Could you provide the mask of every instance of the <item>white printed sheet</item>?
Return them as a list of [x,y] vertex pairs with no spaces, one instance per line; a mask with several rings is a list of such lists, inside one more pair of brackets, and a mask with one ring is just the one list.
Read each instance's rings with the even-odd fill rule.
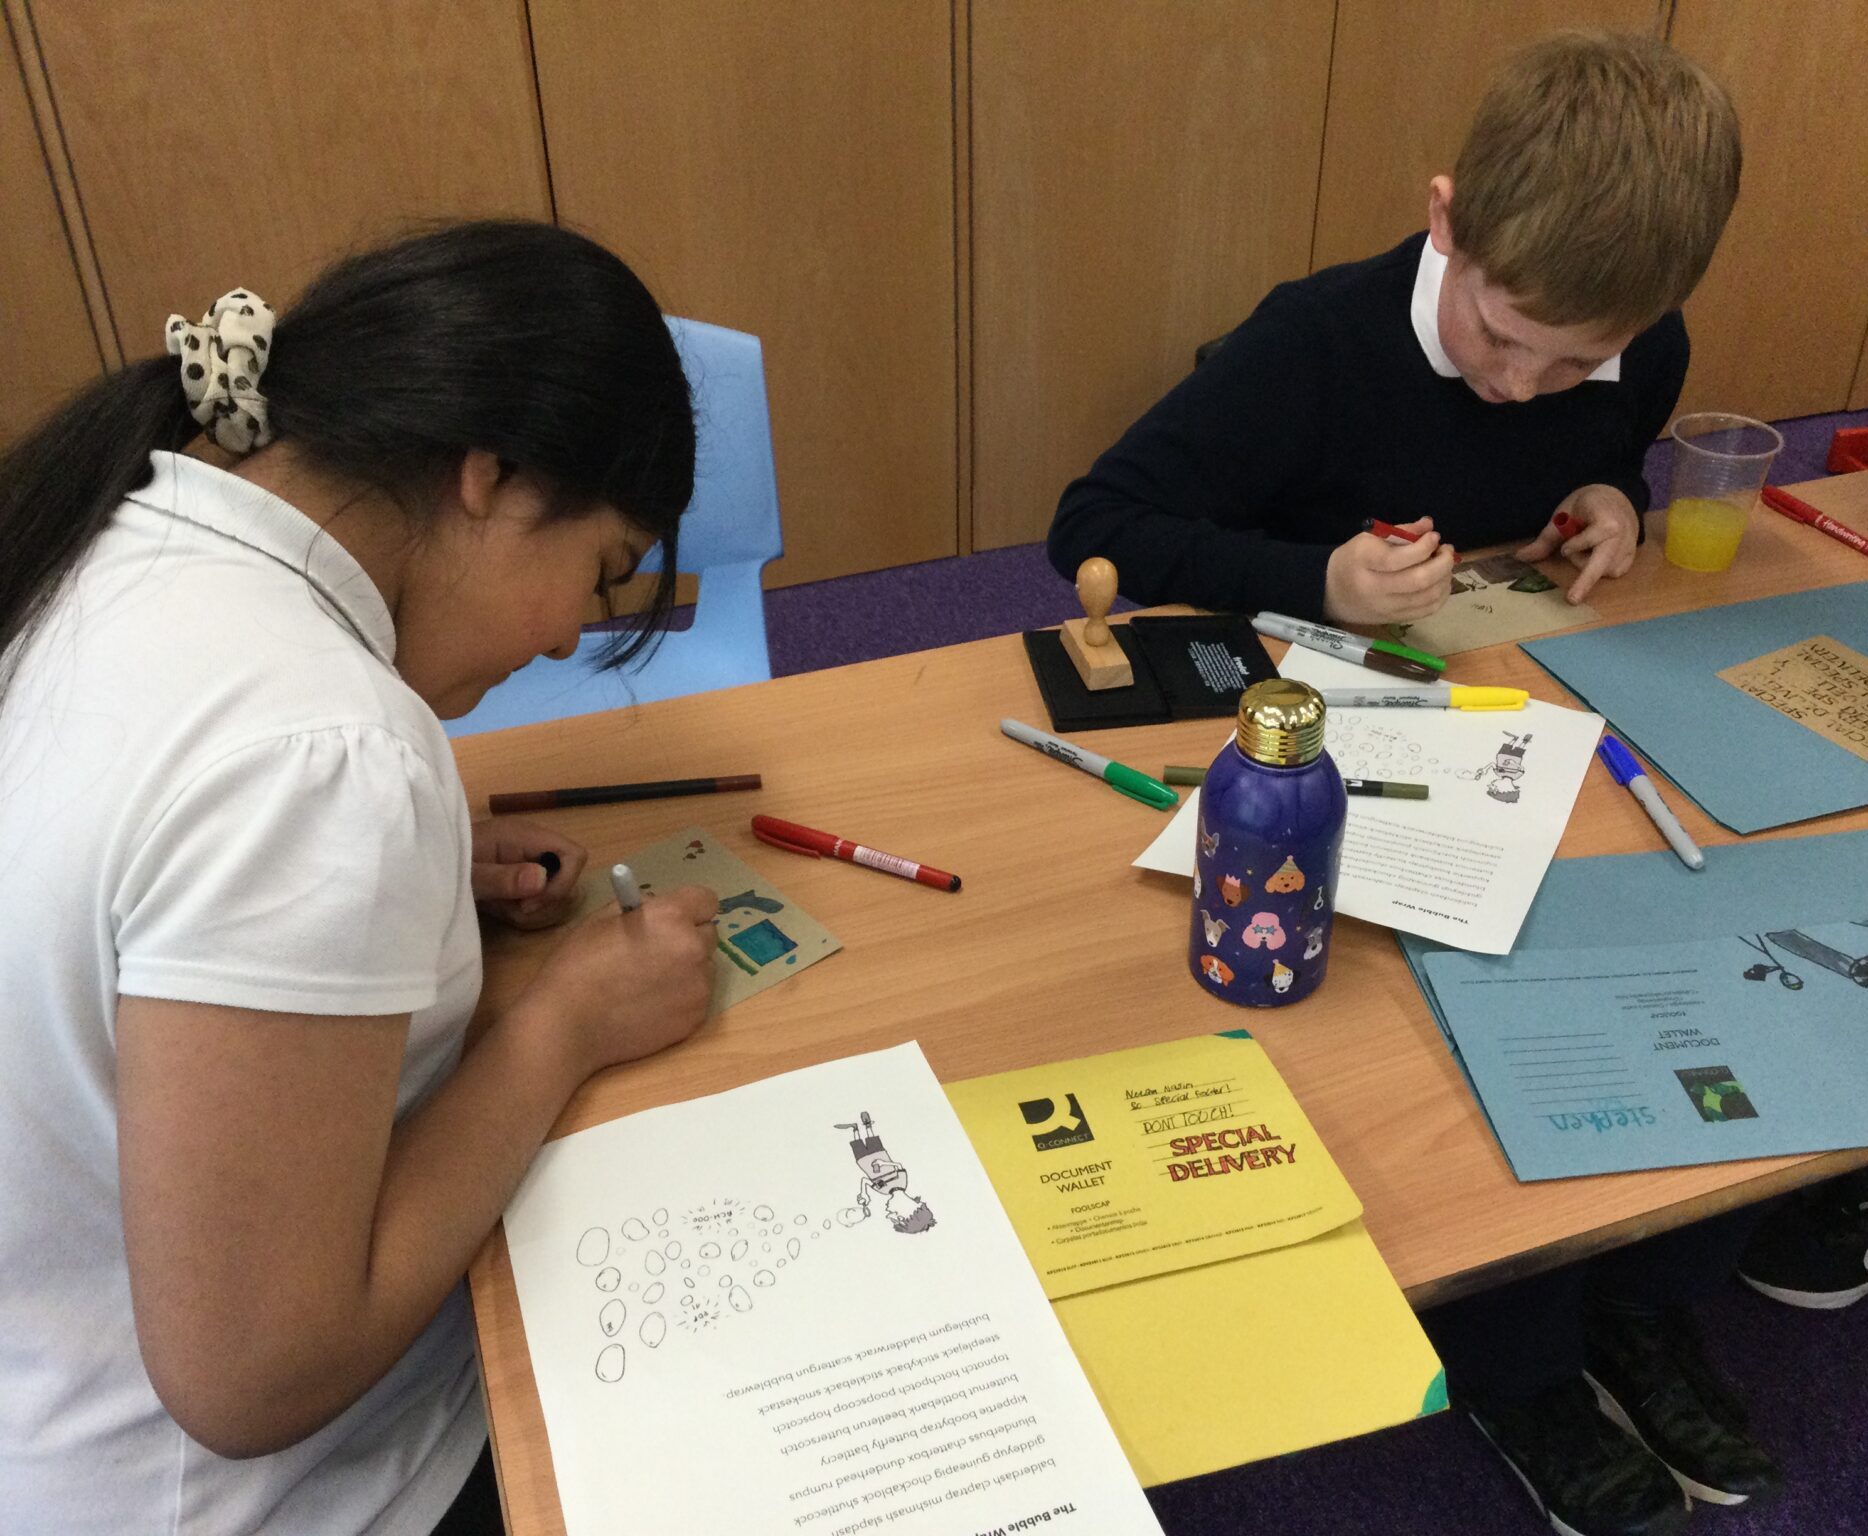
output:
[[[1479,712],[1422,708],[1333,709],[1326,720],[1326,747],[1343,776],[1428,784],[1427,800],[1350,797],[1336,911],[1477,953],[1508,954],[1558,846],[1604,724],[1598,715],[1532,701],[1521,711]],[[1394,680],[1349,662],[1293,646],[1280,667],[1281,674],[1323,688],[1391,688]],[[1192,878],[1199,797],[1196,790],[1134,865]]]
[[568,1533],[795,1532],[831,1536],[877,1531],[917,1536],[1027,1527],[1090,1536],[1160,1531],[959,1122],[914,1043],[616,1120],[546,1145],[506,1212],[507,1237]]

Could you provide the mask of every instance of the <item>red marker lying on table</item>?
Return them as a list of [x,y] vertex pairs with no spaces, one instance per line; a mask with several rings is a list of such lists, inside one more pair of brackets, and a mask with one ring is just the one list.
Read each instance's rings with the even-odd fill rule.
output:
[[779,848],[813,857],[829,856],[875,869],[950,892],[957,892],[961,885],[960,877],[823,832],[766,815],[752,817],[752,830],[758,839]]
[[1868,538],[1858,531],[1839,522],[1805,501],[1777,487],[1766,485],[1761,492],[1761,498],[1769,506],[1792,519],[1814,527],[1863,554],[1868,554]]

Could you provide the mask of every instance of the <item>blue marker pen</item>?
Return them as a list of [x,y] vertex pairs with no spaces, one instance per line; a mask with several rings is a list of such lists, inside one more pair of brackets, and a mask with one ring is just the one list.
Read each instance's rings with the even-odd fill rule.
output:
[[1622,743],[1606,733],[1598,744],[1597,753],[1618,783],[1629,789],[1679,858],[1690,870],[1699,871],[1705,868],[1704,855],[1662,800],[1639,762]]

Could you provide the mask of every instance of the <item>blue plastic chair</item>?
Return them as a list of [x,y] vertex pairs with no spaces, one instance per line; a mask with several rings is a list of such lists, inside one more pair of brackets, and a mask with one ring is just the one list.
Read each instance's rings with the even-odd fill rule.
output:
[[[540,657],[495,688],[468,715],[444,723],[449,736],[457,737],[766,680],[771,676],[760,572],[783,548],[761,345],[757,337],[705,323],[670,317],[667,321],[694,394],[698,437],[694,497],[680,524],[677,569],[700,577],[691,628],[663,635],[646,660],[624,671],[596,672],[596,662],[613,637],[601,631],[587,631],[574,655],[563,662]],[[659,545],[642,564],[646,572],[660,569]]]

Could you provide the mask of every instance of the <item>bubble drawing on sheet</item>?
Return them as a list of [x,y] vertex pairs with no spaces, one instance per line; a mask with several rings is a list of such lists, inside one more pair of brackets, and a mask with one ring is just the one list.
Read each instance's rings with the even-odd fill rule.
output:
[[[1458,772],[1426,754],[1422,745],[1409,734],[1407,724],[1390,719],[1378,720],[1372,717],[1381,711],[1339,710],[1326,714],[1326,746],[1344,777],[1388,778],[1404,773],[1412,777],[1473,778],[1478,774]],[[1391,716],[1408,711],[1386,711]]]
[[[597,1380],[611,1384],[625,1380],[624,1336],[631,1334],[637,1375],[652,1357],[679,1362],[691,1345],[670,1343],[671,1324],[684,1335],[718,1334],[723,1341],[734,1336],[740,1318],[772,1317],[780,1328],[784,1314],[771,1299],[785,1296],[797,1275],[813,1268],[804,1262],[806,1233],[813,1242],[855,1229],[910,1234],[927,1233],[937,1224],[932,1209],[912,1188],[908,1169],[890,1154],[866,1109],[851,1123],[837,1123],[860,1176],[854,1205],[835,1207],[828,1198],[815,1210],[726,1196],[656,1209],[646,1219],[628,1215],[614,1228],[588,1227],[577,1237],[571,1256],[607,1298],[595,1313],[598,1352],[592,1358]],[[828,1195],[850,1166],[838,1156],[823,1158],[824,1188]]]
[[682,1297],[682,1306],[676,1318],[677,1326],[689,1333],[706,1332],[716,1327],[722,1317],[719,1299],[711,1295],[687,1295]]

